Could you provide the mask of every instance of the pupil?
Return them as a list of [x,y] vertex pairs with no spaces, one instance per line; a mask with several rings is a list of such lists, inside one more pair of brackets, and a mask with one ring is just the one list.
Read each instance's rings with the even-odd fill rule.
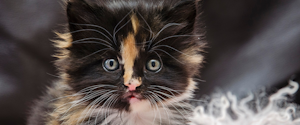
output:
[[115,64],[114,63],[113,61],[110,61],[109,64],[111,67]]
[[153,66],[154,68],[156,64],[153,60],[151,63],[152,68]]

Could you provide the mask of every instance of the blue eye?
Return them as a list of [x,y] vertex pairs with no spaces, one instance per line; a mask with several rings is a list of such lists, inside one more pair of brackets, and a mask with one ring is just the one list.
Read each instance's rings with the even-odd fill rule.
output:
[[117,60],[113,59],[107,59],[103,64],[104,69],[108,71],[113,71],[118,69],[119,68],[119,64]]
[[146,69],[150,71],[155,72],[159,71],[161,68],[161,62],[155,59],[151,59],[151,60],[147,62],[146,67]]

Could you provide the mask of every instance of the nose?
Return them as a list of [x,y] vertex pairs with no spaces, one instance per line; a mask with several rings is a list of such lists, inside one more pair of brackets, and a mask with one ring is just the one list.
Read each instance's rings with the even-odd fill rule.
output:
[[131,78],[133,79],[129,80],[129,82],[123,84],[126,86],[127,86],[129,91],[135,91],[137,87],[139,87],[141,85],[141,81],[139,77],[139,79]]

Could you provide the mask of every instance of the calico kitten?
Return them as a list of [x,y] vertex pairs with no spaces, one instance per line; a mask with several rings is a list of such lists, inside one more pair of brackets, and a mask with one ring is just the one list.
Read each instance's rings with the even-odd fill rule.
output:
[[58,51],[56,65],[60,72],[60,79],[51,86],[47,93],[36,105],[28,122],[29,125],[73,125],[77,124],[86,125],[179,125],[186,124],[192,108],[188,101],[192,96],[193,91],[196,87],[195,77],[198,75],[203,58],[201,54],[202,50],[205,45],[203,40],[204,36],[204,30],[203,26],[199,21],[199,5],[202,1],[186,0],[69,0],[67,3],[67,13],[69,24],[69,32],[65,34],[58,34],[63,40],[55,41]]

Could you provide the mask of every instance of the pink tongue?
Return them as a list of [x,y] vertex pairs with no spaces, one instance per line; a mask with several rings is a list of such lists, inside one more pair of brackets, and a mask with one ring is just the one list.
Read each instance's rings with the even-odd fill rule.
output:
[[136,98],[134,97],[135,96],[131,97],[129,101],[131,104],[134,103],[141,101],[140,100]]

